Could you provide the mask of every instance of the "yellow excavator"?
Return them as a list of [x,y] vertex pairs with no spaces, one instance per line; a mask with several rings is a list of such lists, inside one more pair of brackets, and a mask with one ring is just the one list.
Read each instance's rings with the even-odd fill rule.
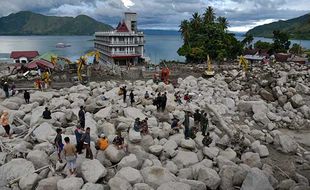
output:
[[248,67],[248,61],[244,58],[245,57],[241,55],[240,57],[239,64],[240,65],[242,66],[244,72],[247,73],[249,68],[248,69],[249,65]]
[[207,55],[207,66],[208,66],[207,70],[205,70],[204,74],[203,72],[203,77],[209,78],[214,76],[215,75],[215,71],[213,69],[211,60],[209,55]]
[[78,80],[81,81],[83,80],[82,75],[82,70],[87,63],[88,57],[93,56],[94,56],[93,64],[98,64],[99,62],[100,55],[99,51],[92,51],[90,52],[89,52],[82,56],[77,60],[77,68]]
[[90,56],[94,56],[94,59],[93,64],[98,64],[99,62],[100,56],[100,52],[98,51],[93,51],[89,52],[83,56],[89,57]]

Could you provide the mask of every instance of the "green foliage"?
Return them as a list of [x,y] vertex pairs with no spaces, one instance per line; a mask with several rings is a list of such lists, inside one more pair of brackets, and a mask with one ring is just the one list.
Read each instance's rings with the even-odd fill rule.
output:
[[261,49],[265,49],[269,50],[272,49],[273,45],[273,44],[268,42],[264,42],[260,40],[258,41],[254,44],[254,48]]
[[89,17],[84,15],[80,15],[74,18],[72,17],[66,17],[46,16],[39,14],[34,13],[27,11],[23,11],[15,14],[10,14],[9,16],[0,18],[0,35],[93,35],[97,31],[105,31],[113,29],[111,26],[97,21]]
[[274,34],[273,39],[273,51],[277,53],[283,52],[287,52],[287,49],[288,51],[291,43],[289,40],[289,34],[285,32],[282,32],[278,30],[276,30],[272,33]]
[[178,54],[186,57],[187,62],[202,62],[206,60],[208,54],[212,60],[213,59],[220,61],[224,60],[224,58],[233,59],[240,55],[242,51],[243,46],[234,36],[234,35],[227,32],[227,28],[229,25],[227,19],[224,17],[216,17],[214,11],[212,7],[208,7],[205,12],[202,16],[197,13],[193,14],[191,19],[182,21],[180,25],[180,30],[184,42],[183,46],[178,49]]
[[298,39],[310,39],[310,14],[307,14],[300,17],[292,19],[285,21],[280,21],[255,27],[247,32],[247,34],[251,34],[255,36],[256,37],[267,37],[272,38],[273,34],[273,31],[278,30],[282,32],[284,32],[289,33],[291,38]]
[[244,46],[249,47],[252,43],[254,39],[253,35],[251,34],[246,34],[245,38],[240,42],[244,45]]
[[294,43],[290,49],[290,51],[289,49],[290,53],[297,55],[300,55],[304,53],[304,51],[302,47],[298,44]]

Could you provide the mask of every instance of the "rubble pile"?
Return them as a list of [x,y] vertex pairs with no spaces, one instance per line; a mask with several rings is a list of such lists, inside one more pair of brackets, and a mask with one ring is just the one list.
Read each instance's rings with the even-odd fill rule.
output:
[[[303,129],[310,129],[309,86],[310,67],[289,64],[283,65],[262,66],[264,68],[253,68],[253,75],[246,80],[240,76],[231,81],[238,72],[234,70],[218,74],[214,78],[206,79],[189,76],[183,79],[179,78],[177,86],[162,84],[154,84],[152,80],[120,83],[112,81],[98,83],[92,82],[87,86],[80,85],[55,91],[43,92],[38,91],[31,94],[31,104],[25,104],[21,96],[12,97],[0,103],[0,112],[8,109],[15,137],[11,139],[1,137],[0,168],[0,189],[29,189],[99,190],[107,189],[116,190],[201,190],[212,189],[231,190],[235,189],[250,190],[288,189],[292,190],[309,189],[309,179],[297,169],[287,173],[277,166],[267,163],[274,150],[290,157],[309,170],[310,155],[306,148],[299,145],[293,137],[281,132],[278,128]],[[78,112],[81,105],[86,106],[86,126],[91,128],[91,146],[94,156],[93,160],[86,159],[84,154],[77,156],[77,176],[70,177],[64,163],[59,163],[53,144],[57,128],[63,128],[63,138],[68,137],[75,143],[74,131],[78,123]],[[181,124],[185,118],[185,110],[194,113],[196,109],[205,110],[209,115],[209,130],[212,142],[208,147],[202,144],[203,135],[199,131],[194,139],[185,139],[183,130],[176,134],[170,134],[172,118],[178,118]],[[111,143],[105,151],[96,151],[94,144],[100,134],[104,133],[111,142],[114,138],[117,130],[121,130],[128,147],[127,153],[122,149],[118,149]],[[167,104],[165,113],[158,112],[151,99],[144,99],[144,94],[147,90],[153,99],[157,94],[151,92],[167,92]],[[142,119],[148,116],[149,134],[143,135],[132,130],[134,120],[138,117]],[[122,96],[118,96],[119,86],[127,85],[128,91],[133,90],[136,100],[134,106],[123,102]],[[192,102],[179,104],[173,100],[175,91],[181,94],[192,93]],[[40,117],[46,105],[52,110],[52,120],[45,120]],[[190,117],[190,127],[194,127],[194,119]],[[0,134],[5,133],[1,126]]]

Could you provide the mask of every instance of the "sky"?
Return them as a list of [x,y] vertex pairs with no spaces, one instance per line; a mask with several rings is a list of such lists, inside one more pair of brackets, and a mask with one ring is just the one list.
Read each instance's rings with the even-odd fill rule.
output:
[[194,12],[198,12],[202,14],[208,6],[212,6],[215,10],[217,16],[223,16],[227,17],[230,24],[229,31],[244,32],[258,25],[264,24],[279,20],[284,20],[300,16],[305,14],[310,13],[310,0],[0,0],[0,16],[5,16],[20,11],[31,11],[47,15],[60,16],[76,16],[82,14],[95,18],[96,20],[110,24],[115,27],[122,18],[124,11],[138,12],[138,25],[139,29],[177,29],[181,21],[185,19],[189,19]]

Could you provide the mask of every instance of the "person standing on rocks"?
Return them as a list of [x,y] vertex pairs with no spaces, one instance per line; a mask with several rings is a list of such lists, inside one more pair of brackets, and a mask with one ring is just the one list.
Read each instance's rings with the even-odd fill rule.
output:
[[83,133],[83,129],[82,131],[80,124],[75,130],[74,132],[75,134],[77,145],[76,144],[77,149],[77,153],[80,154],[82,154],[83,144],[83,142],[81,140]]
[[171,131],[172,135],[178,133],[179,133],[180,126],[179,121],[179,119],[175,118],[174,117],[171,125],[172,133]]
[[5,93],[6,98],[9,98],[9,86],[7,82],[4,82],[3,87],[3,89]]
[[194,120],[195,126],[199,127],[199,126],[201,119],[201,114],[199,110],[197,109],[194,114]]
[[159,91],[158,95],[155,100],[155,104],[157,108],[157,111],[161,111],[160,110],[162,103],[162,97],[160,92]]
[[70,143],[70,139],[69,137],[65,137],[64,139],[66,144],[64,147],[64,151],[65,159],[67,162],[67,167],[69,168],[70,174],[70,175],[74,175],[76,170],[76,157],[77,159],[76,147],[72,144]]
[[167,101],[167,93],[166,92],[162,95],[161,100],[162,98],[162,102],[161,106],[162,112],[164,112],[166,107]]
[[203,113],[203,115],[201,116],[201,120],[200,124],[201,122],[201,127],[202,135],[205,136],[205,132],[207,131],[208,125],[208,117],[207,113]]
[[62,135],[62,130],[63,129],[59,128],[57,129],[56,130],[57,134],[54,140],[54,143],[57,148],[58,159],[61,164],[62,162],[61,155],[62,149],[63,151],[64,144],[62,142],[62,138],[61,133]]
[[24,92],[24,98],[26,103],[29,104],[30,102],[30,94],[26,89]]
[[190,118],[189,113],[189,111],[184,111],[186,112],[185,115],[185,119],[183,124],[184,124],[185,129],[184,133],[185,135],[185,139],[189,139],[190,135],[190,131],[189,127],[190,121],[189,116]]
[[123,102],[126,103],[127,89],[126,88],[128,87],[124,86],[122,90],[123,90]]
[[4,111],[0,119],[0,122],[2,126],[5,130],[6,134],[5,136],[10,138],[10,139],[12,138],[10,132],[9,117],[8,111]]
[[130,95],[129,93],[130,99],[131,107],[135,101],[134,98],[133,90],[131,90]]
[[86,131],[83,135],[81,140],[82,140],[83,143],[86,150],[86,158],[93,159],[93,156],[92,151],[90,147],[91,138],[90,137],[90,128],[88,127],[87,126]]
[[43,117],[43,119],[48,119],[46,120],[53,119],[51,117],[51,113],[49,109],[46,107],[45,106],[45,110],[42,115]]
[[81,128],[83,128],[84,130],[85,126],[85,110],[83,106],[80,106],[80,109],[78,114]]

